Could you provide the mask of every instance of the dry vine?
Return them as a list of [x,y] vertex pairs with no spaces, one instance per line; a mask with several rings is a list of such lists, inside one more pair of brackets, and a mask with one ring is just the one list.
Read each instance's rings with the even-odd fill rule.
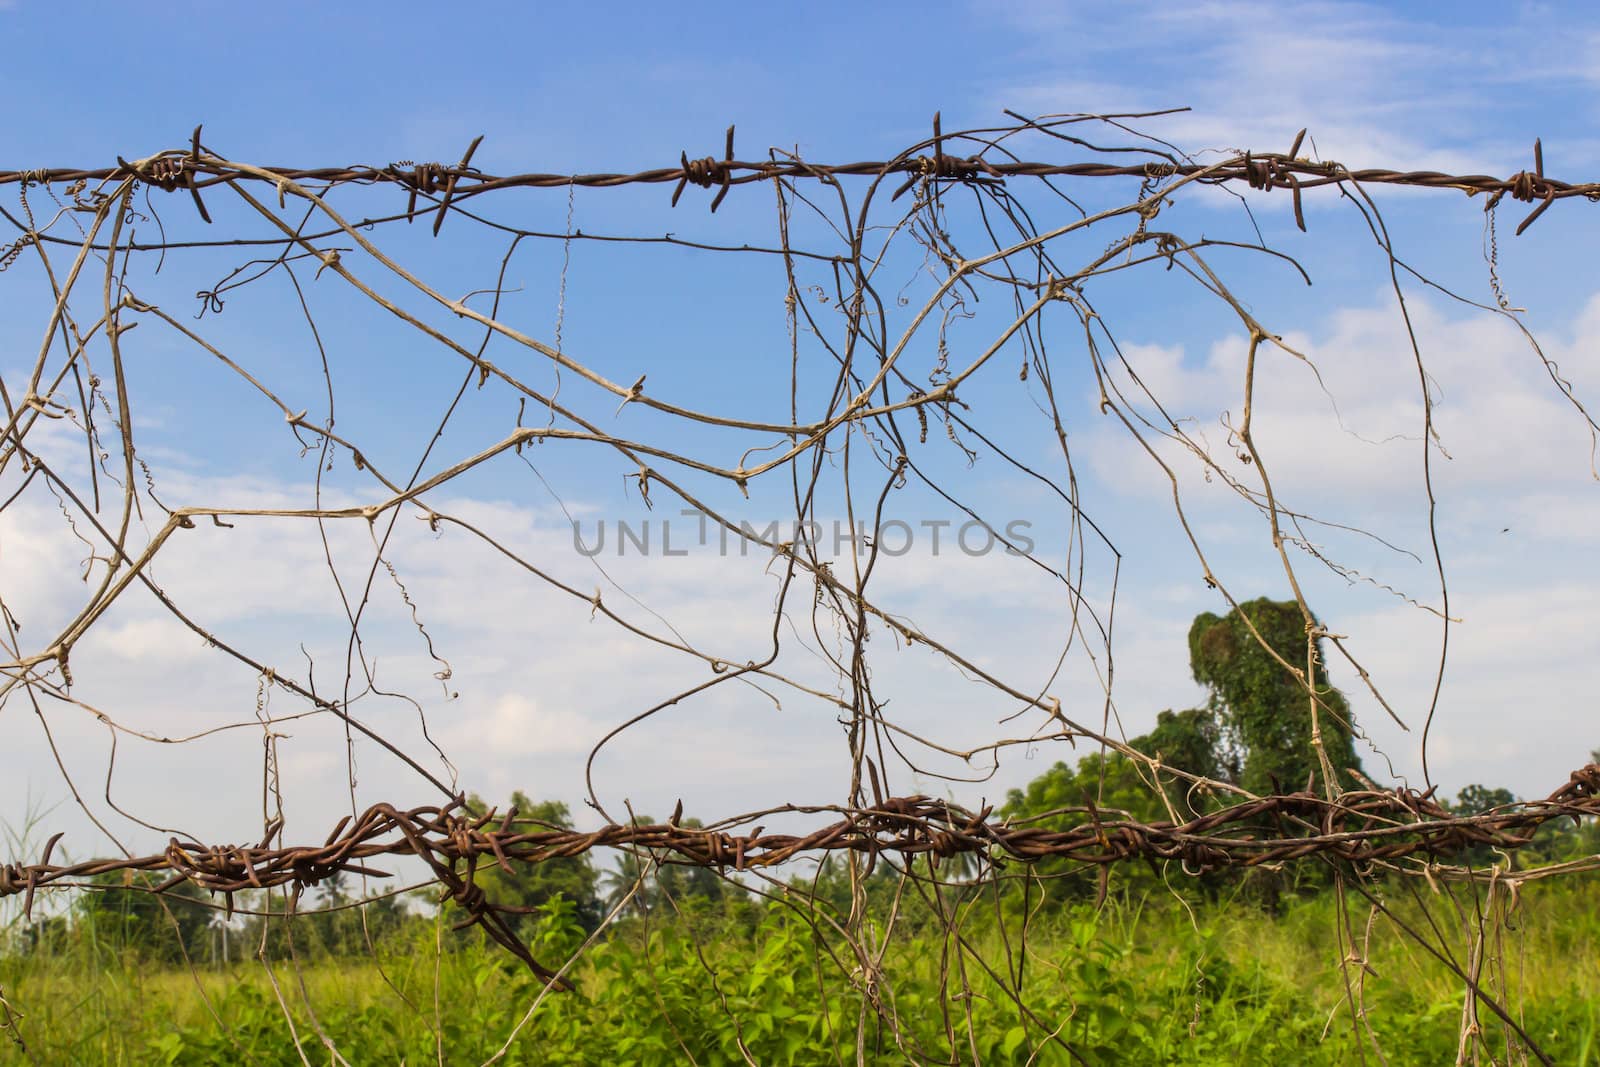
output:
[[[885,856],[920,890],[941,884],[937,859],[972,856],[963,885],[981,885],[1048,856],[1098,868],[1139,858],[1194,874],[1316,857],[1357,890],[1376,871],[1494,886],[1575,870],[1478,871],[1450,859],[1473,844],[1514,851],[1548,820],[1600,816],[1600,766],[1580,768],[1545,800],[1465,818],[1439,806],[1430,787],[1339,789],[1252,796],[1233,784],[1194,778],[1130,747],[1112,723],[1111,646],[1116,550],[1082,509],[1043,320],[1060,311],[1077,323],[1106,415],[1118,422],[1171,481],[1177,521],[1207,584],[1239,604],[1185,518],[1178,480],[1158,446],[1175,444],[1231,488],[1264,525],[1306,619],[1307,663],[1280,665],[1305,683],[1324,640],[1371,685],[1349,639],[1321,627],[1300,588],[1291,548],[1337,569],[1298,533],[1307,518],[1277,497],[1252,429],[1255,362],[1271,349],[1304,359],[1235,297],[1211,262],[1212,248],[1244,246],[1161,230],[1162,214],[1201,187],[1286,192],[1303,231],[1306,196],[1338,192],[1363,212],[1396,278],[1403,272],[1366,186],[1396,185],[1484,194],[1491,213],[1505,195],[1533,205],[1518,234],[1558,199],[1600,200],[1600,186],[1547,178],[1537,145],[1534,168],[1507,178],[1351,168],[1287,152],[1229,154],[1207,164],[1130,130],[1126,116],[1053,116],[934,136],[886,160],[826,166],[778,151],[755,163],[735,159],[731,127],[722,154],[631,174],[486,174],[472,165],[477,139],[457,162],[289,169],[234,161],[206,148],[198,128],[186,146],[107,168],[0,171],[0,185],[17,193],[0,268],[34,256],[52,293],[38,354],[25,375],[2,379],[4,509],[43,495],[87,552],[87,596],[49,637],[25,639],[6,601],[0,709],[11,738],[24,704],[50,734],[48,705],[78,706],[117,737],[168,741],[74,695],[74,652],[120,601],[143,592],[208,646],[260,678],[255,714],[240,721],[263,736],[264,824],[254,845],[211,845],[174,832],[165,851],[53,863],[58,834],[34,861],[0,868],[0,897],[74,886],[113,871],[162,872],[220,895],[230,914],[240,891],[281,888],[291,911],[303,891],[340,871],[388,878],[371,860],[410,856],[467,917],[551,984],[564,985],[553,960],[536,960],[474,873],[611,848],[753,878],[756,890],[777,895],[784,863],[833,851],[850,857],[856,906],[835,925],[860,964],[850,974],[882,1025],[897,1034],[893,1005],[869,992],[881,954],[864,931],[863,873]],[[387,548],[401,514],[474,538],[628,638],[698,662],[708,677],[639,711],[600,742],[717,687],[781,688],[831,708],[846,730],[848,793],[833,805],[774,803],[705,825],[644,824],[608,807],[591,769],[589,802],[605,824],[589,832],[531,826],[511,812],[472,813],[445,753],[409,751],[354,705],[380,689],[362,635],[379,569],[394,583],[448,692],[455,671],[438,652]],[[783,419],[684,403],[598,371],[599,360],[537,337],[501,314],[507,265],[523,243],[622,242],[776,262],[786,280],[790,417]],[[747,659],[684,637],[661,617],[583,589],[451,509],[445,497],[476,472],[558,443],[608,450],[647,506],[670,493],[727,539],[771,558],[777,586],[766,656]],[[322,352],[328,411],[315,413],[178,315],[139,295],[150,270],[177,271],[188,256],[247,249],[253,260],[199,291],[200,316],[217,315],[240,288],[280,276],[292,286],[322,350],[304,287],[336,280],[410,328],[436,355],[461,362],[462,384],[408,472],[379,468],[386,450],[334,430],[332,352]],[[1036,581],[1058,583],[1072,606],[1066,647],[1094,663],[1099,689],[1060,700],[1044,685],[991,672],[982,654],[909,621],[873,589],[893,496],[911,482],[930,490],[982,525]],[[154,577],[156,561],[190,529],[277,521],[364,524],[373,536],[364,585],[338,589],[350,647],[340,693],[331,696],[204,623],[205,605],[180,603]],[[270,405],[318,466],[317,496],[305,507],[171,500],[135,443],[141,420],[128,383],[128,332],[139,324],[213,360]],[[1230,441],[1257,479],[1247,484],[1141,387],[1086,290],[1091,280],[1138,268],[1181,272],[1232,313],[1249,344],[1243,407]],[[1207,814],[1146,823],[1092,804],[1063,811],[1071,827],[1014,824],[923,795],[896,795],[908,773],[934,774],[910,751],[995,763],[1010,746],[1083,741],[1235,802]],[[766,247],[677,238],[588,234],[571,229],[572,190],[634,185],[715,188],[711,211],[761,185],[777,194],[776,235]],[[978,747],[958,748],[922,733],[913,714],[891,715],[873,683],[872,634],[940,656],[1030,724]],[[347,739],[350,809],[321,844],[285,844],[275,731],[301,715],[339,719]],[[1069,525],[1065,553],[1021,550],[931,455],[947,441],[969,460],[980,449],[1049,492]],[[431,215],[434,238],[471,226],[508,244],[492,285],[452,298],[384,245],[393,228]],[[1052,473],[1006,451],[976,399],[1004,353],[1035,393],[1060,450]],[[810,539],[773,537],[723,501],[786,478],[792,522],[809,525],[837,505],[867,550],[841,565]],[[490,388],[517,402],[516,423],[472,454],[432,459],[465,394]],[[419,806],[358,803],[353,754],[359,741],[401,761],[432,800]],[[567,230],[542,232],[488,216],[489,204],[516,189],[567,190]],[[947,334],[984,293],[998,293],[1010,319],[960,361]],[[880,294],[881,274],[909,245],[933,282],[905,310]],[[1136,197],[1090,210],[1057,185],[1137,179]],[[358,500],[330,505],[320,477],[338,456],[367,479]],[[185,192],[196,217],[169,240],[152,192]],[[827,663],[825,685],[788,669],[792,644]],[[1096,545],[1112,562],[1110,594],[1091,593],[1088,575]],[[221,202],[250,237],[203,236]],[[1592,432],[1596,424],[1549,360],[1549,376]],[[1515,1019],[1464,971],[1471,994],[1517,1030]],[[554,388],[533,384],[524,356],[555,368]],[[628,437],[607,428],[628,408],[642,413]],[[1331,709],[1306,685],[1313,731]],[[1029,162],[1016,153],[1049,149],[1077,158]],[[931,350],[938,358],[924,378],[911,365]],[[810,830],[765,832],[774,819]],[[1496,277],[1497,314],[1512,316]],[[100,818],[67,776],[85,815]],[[490,342],[514,354],[491,362]]]

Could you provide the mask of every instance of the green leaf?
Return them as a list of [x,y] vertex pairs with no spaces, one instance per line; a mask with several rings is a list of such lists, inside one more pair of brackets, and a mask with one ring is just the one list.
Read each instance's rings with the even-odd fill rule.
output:
[[1008,1030],[1004,1038],[1002,1047],[1006,1056],[1012,1056],[1020,1045],[1025,1041],[1027,1036],[1025,1028],[1019,1025]]

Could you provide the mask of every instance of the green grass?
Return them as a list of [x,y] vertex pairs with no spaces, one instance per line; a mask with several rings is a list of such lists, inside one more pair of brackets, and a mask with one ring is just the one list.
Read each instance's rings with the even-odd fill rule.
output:
[[[447,951],[437,952],[432,923],[381,946],[377,959],[254,962],[221,969],[122,964],[103,945],[42,956],[0,958],[0,989],[17,1013],[34,1062],[45,1064],[290,1064],[331,1062],[320,1033],[351,1063],[484,1063],[505,1045],[505,1064],[736,1064],[746,1051],[757,1064],[854,1063],[862,988],[789,912],[773,911],[752,925],[704,920],[698,949],[685,921],[644,931],[630,924],[596,947],[575,972],[578,993],[551,993],[515,1035],[542,987],[505,955],[443,930]],[[864,1042],[867,1062],[1116,1063],[1341,1064],[1378,1061],[1353,1026],[1345,984],[1360,968],[1341,969],[1335,900],[1324,895],[1271,916],[1244,904],[1197,906],[1192,914],[1169,899],[1054,908],[1031,929],[1021,991],[1026,1015],[979,961],[1006,973],[1007,946],[983,907],[973,909],[965,952],[928,929],[894,939],[872,993],[894,1008],[901,1032],[867,1021]],[[1600,1064],[1600,883],[1588,878],[1526,889],[1482,981],[1558,1064]],[[1381,917],[1373,921],[1361,1005],[1389,1064],[1455,1063],[1463,1002],[1462,982]],[[1484,1062],[1522,1062],[1520,1052],[1488,1010],[1481,1008]],[[1464,913],[1421,886],[1452,951],[1465,951]],[[552,919],[539,928],[535,953],[552,960],[574,945],[579,931]],[[1392,888],[1390,904],[1406,922],[1427,924],[1418,903]],[[1359,943],[1367,928],[1368,911],[1358,899],[1349,906]],[[0,1061],[28,1062],[14,1044],[0,1037]],[[951,998],[938,995],[940,972],[947,972]]]

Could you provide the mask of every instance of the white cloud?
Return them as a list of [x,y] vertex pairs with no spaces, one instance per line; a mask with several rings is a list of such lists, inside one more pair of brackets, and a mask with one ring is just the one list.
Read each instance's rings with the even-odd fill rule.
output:
[[[455,673],[442,683],[407,603],[381,567],[363,621],[363,650],[384,693],[409,692],[422,706],[376,692],[358,698],[351,712],[437,775],[449,774],[423,734],[423,724],[462,773],[461,785],[487,795],[520,787],[573,801],[584,795],[583,758],[607,730],[716,676],[706,662],[635,638],[593,610],[591,590],[635,625],[734,663],[764,658],[770,648],[778,570],[763,554],[583,558],[562,519],[505,502],[441,499],[434,506],[470,520],[583,595],[579,599],[549,586],[457,527],[400,520],[388,554],[437,652]],[[130,730],[170,739],[244,723],[185,749],[122,737],[116,763],[118,803],[150,821],[207,839],[241,839],[259,820],[262,732],[255,723],[261,692],[258,675],[175,622],[137,585],[81,641],[74,657],[75,695]],[[602,800],[615,812],[623,798],[663,811],[680,795],[700,812],[747,810],[767,803],[837,801],[844,749],[835,706],[767,679],[753,679],[766,693],[737,680],[670,704],[607,747],[598,764]],[[175,535],[153,569],[166,594],[204,628],[328,698],[342,693],[348,631],[314,523],[237,517],[231,529],[203,523]],[[935,559],[922,540],[913,556],[884,560],[873,593],[897,617],[910,619],[1024,691],[1057,690],[1073,714],[1080,666],[1052,685],[1053,647],[1065,639],[1066,598],[1037,581],[1028,565],[997,553],[974,559],[948,549]],[[1020,704],[964,677],[920,645],[897,650],[894,634],[874,624],[874,689],[892,721],[940,744],[969,748],[985,743]],[[77,609],[85,595],[50,508],[30,495],[0,515],[0,589],[27,613],[27,638],[42,643]],[[343,726],[326,714],[274,727],[298,833],[315,834],[318,815],[347,806]],[[839,677],[816,652],[837,640],[829,615],[811,632],[812,582],[803,576],[790,594],[777,669],[824,693],[841,692]],[[47,700],[47,718],[80,787],[102,776],[109,751],[105,725],[79,709]],[[170,501],[259,506],[302,504],[301,493],[284,484],[194,478],[161,483]],[[357,798],[414,802],[428,798],[425,783],[357,735]],[[353,600],[364,582],[373,551],[365,522],[329,521],[328,548]],[[47,781],[35,735],[0,752],[0,778]],[[268,690],[265,713],[283,716],[308,710],[288,693]],[[925,767],[965,768],[900,736]],[[1083,702],[1083,719],[1098,722],[1099,697]],[[203,751],[206,768],[193,774],[178,769]],[[15,694],[0,719],[20,726]],[[888,770],[898,788],[914,788],[904,771]],[[351,694],[366,688],[358,666]]]
[[135,619],[96,628],[91,639],[104,648],[105,652],[124,660],[160,659],[169,664],[176,664],[203,658],[204,649],[203,640],[172,617],[163,615]]
[[[496,798],[518,788],[575,802],[585,795],[584,757],[606,730],[714,676],[705,662],[639,640],[451,525],[436,534],[404,518],[388,553],[436,648],[456,672],[443,685],[398,591],[381,568],[363,629],[381,690],[412,693],[466,788]],[[1435,777],[1505,782],[1526,791],[1564,768],[1585,727],[1573,701],[1595,689],[1595,651],[1580,625],[1590,588],[1499,581],[1487,565],[1466,576],[1453,610],[1467,619],[1456,637],[1453,680],[1434,735]],[[737,681],[668,705],[601,752],[595,777],[608,810],[667,811],[680,796],[690,811],[711,814],[781,803],[837,801],[844,778],[844,744],[836,707],[769,681],[760,682],[779,702]],[[240,519],[232,530],[203,524],[178,536],[156,570],[165,590],[200,622],[297,680],[313,673],[323,696],[341,692],[347,631],[313,524]],[[1055,693],[1071,718],[1098,729],[1106,712],[1096,634],[1078,637],[1061,676],[1050,680],[1070,621],[1067,592],[1016,558],[918,552],[884,562],[872,588],[879,602],[1024,691]],[[587,559],[572,550],[570,529],[554,513],[508,502],[440,498],[433,506],[466,517],[585,596],[600,586],[605,603],[654,634],[673,632],[595,571],[596,563],[697,647],[736,663],[766,654],[777,580],[768,559],[714,554]],[[75,693],[131,728],[173,738],[230,723],[255,723],[259,678],[172,622],[147,594],[135,589],[79,647]],[[113,795],[126,809],[208,839],[243,840],[259,822],[262,729],[254,724],[183,747],[121,739]],[[1201,698],[1184,662],[1184,634],[1195,611],[1221,608],[1180,554],[1150,560],[1134,538],[1117,607],[1115,735],[1141,733],[1159,708],[1188,706]],[[967,677],[919,644],[907,649],[879,625],[870,647],[873,690],[893,722],[950,748],[980,747],[1002,732],[1025,737],[1040,724],[1037,714],[1000,726],[1020,704]],[[27,608],[29,640],[46,639],[45,619],[63,619],[83,598],[71,548],[49,506],[29,496],[0,516],[0,591]],[[1313,590],[1313,602],[1357,649],[1414,724],[1430,670],[1429,618],[1382,600],[1338,600]],[[328,813],[349,807],[343,725],[323,715],[281,724],[279,745],[295,835],[325,833]],[[839,692],[839,678],[817,654],[836,640],[826,612],[811,632],[812,584],[802,579],[791,593],[779,669],[824,692]],[[82,792],[92,798],[109,756],[106,727],[79,710],[46,701],[46,716]],[[369,693],[351,711],[437,775],[449,772],[427,743],[416,707],[395,698]],[[0,713],[8,743],[0,757],[0,777],[17,789],[56,781],[16,697]],[[1218,345],[1198,372],[1174,348],[1129,349],[1156,388],[1181,388],[1201,399],[1232,356]],[[424,783],[369,742],[357,740],[357,801],[429,799]],[[952,788],[958,797],[999,796],[1055,760],[1083,754],[1059,745],[1008,751],[994,781]],[[288,485],[196,479],[170,489],[185,499],[287,504],[300,495]],[[329,523],[330,549],[348,588],[359,588],[372,558],[364,522]],[[1376,708],[1356,695],[1358,712],[1403,770],[1414,771],[1416,735],[1385,734]],[[1549,488],[1524,495],[1516,532],[1567,499]],[[924,768],[981,773],[984,757],[968,767],[896,735]],[[1366,338],[1376,327],[1361,312],[1335,317],[1335,337]],[[1514,704],[1530,729],[1508,741],[1497,717]],[[286,693],[270,693],[269,712],[285,716],[305,709]],[[1581,505],[1569,519],[1552,519],[1582,551]],[[1348,417],[1386,417],[1378,389]],[[928,779],[891,767],[896,788],[928,788]],[[1302,389],[1281,399],[1322,410],[1321,394]],[[1271,573],[1239,567],[1245,583]]]
[[[1399,311],[1381,299],[1375,306],[1338,310],[1314,335],[1288,334],[1284,341],[1307,357],[1306,363],[1265,343],[1258,349],[1252,429],[1278,497],[1296,507],[1311,501],[1370,512],[1375,501],[1391,504],[1417,500],[1422,488],[1423,399],[1416,360]],[[1523,336],[1505,320],[1471,309],[1451,316],[1430,300],[1413,298],[1408,306],[1432,394],[1434,429],[1442,449],[1433,449],[1433,477],[1440,496],[1490,492],[1515,495],[1578,484],[1590,471],[1590,435],[1585,418],[1560,392]],[[1254,488],[1260,482],[1229,437],[1242,418],[1247,342],[1242,336],[1213,341],[1197,361],[1180,345],[1124,344],[1128,363],[1153,396],[1230,473]],[[1561,338],[1544,342],[1581,401],[1600,397],[1600,372],[1595,359],[1596,297]],[[1165,486],[1153,479],[1129,482],[1124,475],[1140,450],[1104,418],[1091,454],[1105,484],[1165,494]],[[1176,445],[1161,450],[1177,467],[1198,471],[1198,464]],[[1119,372],[1126,396],[1155,417],[1150,402]]]
[[572,755],[586,753],[599,738],[598,724],[571,710],[548,710],[543,700],[521,693],[506,693],[490,703],[487,712],[480,716],[463,718],[451,731],[470,743],[489,744],[500,757],[507,758],[535,754]]
[[[1600,641],[1591,624],[1595,591],[1592,584],[1557,583],[1530,588],[1500,589],[1468,577],[1451,606],[1463,621],[1451,630],[1447,678],[1435,716],[1429,748],[1433,779],[1444,782],[1447,794],[1469,782],[1512,786],[1525,795],[1541,795],[1557,787],[1600,741],[1594,723],[1596,685],[1600,680]],[[1335,662],[1332,674],[1354,698],[1358,714],[1401,768],[1420,781],[1420,740],[1432,691],[1432,669],[1437,660],[1440,636],[1439,621],[1401,606],[1350,618],[1343,623],[1362,637],[1366,666],[1412,729],[1407,737],[1392,728],[1374,702],[1362,696],[1350,669]]]
[[[1137,111],[1188,105],[1192,112],[1143,123],[1149,131],[1192,151],[1218,149],[1286,150],[1298,129],[1310,128],[1304,151],[1356,167],[1380,166],[1479,174],[1488,165],[1514,170],[1528,165],[1526,138],[1487,131],[1486,115],[1502,110],[1514,86],[1579,88],[1593,69],[1593,57],[1565,40],[1536,65],[1511,62],[1516,47],[1484,49],[1480,28],[1369,4],[1344,2],[1277,3],[1229,0],[1176,6],[1141,3],[1098,5],[1009,4],[999,8],[1026,36],[1016,71],[990,91],[996,106],[1038,111]],[[1510,40],[1548,39],[1548,21],[1534,18],[1496,28]],[[1060,73],[1069,54],[1071,74]]]

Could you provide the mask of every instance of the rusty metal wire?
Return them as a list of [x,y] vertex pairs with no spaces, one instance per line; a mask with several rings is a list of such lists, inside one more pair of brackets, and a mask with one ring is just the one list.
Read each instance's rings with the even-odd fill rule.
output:
[[[1380,168],[1351,169],[1336,161],[1314,161],[1298,154],[1306,131],[1302,130],[1286,153],[1243,153],[1219,164],[1200,165],[1160,151],[1158,161],[1135,164],[990,160],[982,151],[964,157],[945,154],[936,114],[934,138],[890,160],[837,163],[738,160],[733,157],[734,127],[728,127],[724,157],[680,158],[679,165],[631,172],[491,175],[469,165],[484,136],[475,138],[456,165],[435,162],[327,167],[241,167],[202,152],[199,126],[187,151],[175,150],[132,162],[119,157],[117,167],[0,170],[0,185],[139,181],[168,192],[187,190],[203,220],[211,221],[200,192],[235,182],[304,182],[336,184],[395,184],[409,192],[407,215],[415,214],[418,195],[437,200],[436,235],[452,203],[509,188],[611,188],[638,184],[675,186],[670,202],[675,207],[687,185],[718,190],[709,207],[714,213],[732,187],[781,180],[825,180],[843,177],[908,177],[893,195],[896,199],[920,179],[966,183],[1023,178],[1196,178],[1209,185],[1237,183],[1257,191],[1286,190],[1292,194],[1297,222],[1305,228],[1300,194],[1306,190],[1348,183],[1459,190],[1470,195],[1487,194],[1492,205],[1505,196],[1537,205],[1515,230],[1519,235],[1556,201],[1576,197],[1600,202],[1600,182],[1569,182],[1544,175],[1542,143],[1534,142],[1534,167],[1506,177]],[[979,138],[1009,130],[979,130],[951,136],[964,139]],[[1042,120],[1026,125],[1049,131],[1059,124]]]
[[[1057,859],[1098,866],[1136,859],[1181,861],[1191,873],[1260,866],[1317,855],[1360,867],[1423,856],[1448,861],[1472,845],[1514,850],[1530,842],[1537,828],[1554,820],[1600,816],[1600,764],[1589,764],[1547,798],[1467,816],[1454,813],[1418,790],[1346,791],[1331,800],[1308,792],[1272,795],[1239,803],[1184,823],[1135,821],[1116,811],[1091,807],[1068,829],[1013,824],[928,796],[890,797],[872,807],[839,812],[843,817],[807,834],[739,833],[669,824],[611,824],[593,831],[518,828],[517,809],[471,814],[464,798],[452,804],[400,810],[388,804],[372,805],[356,819],[342,818],[322,846],[274,847],[270,839],[251,846],[210,846],[173,839],[163,853],[51,865],[52,838],[39,864],[0,866],[0,896],[22,894],[29,909],[37,889],[120,871],[168,872],[173,876],[154,893],[186,879],[227,899],[239,892],[279,887],[311,888],[339,871],[390,877],[365,862],[384,855],[425,858],[451,898],[478,920],[502,910],[474,887],[471,877],[485,859],[511,874],[513,864],[535,864],[606,848],[636,847],[673,855],[677,863],[738,872],[779,865],[809,853],[840,851],[946,858],[970,853],[999,865]],[[1261,832],[1269,820],[1277,833]]]
[[1316,856],[1362,871],[1415,859],[1448,864],[1473,845],[1514,851],[1531,841],[1537,828],[1552,820],[1600,817],[1600,763],[1574,771],[1568,783],[1546,799],[1470,816],[1454,814],[1418,790],[1348,791],[1330,800],[1311,793],[1278,794],[1240,803],[1184,823],[1142,823],[1115,811],[1091,808],[1070,828],[1011,825],[927,796],[889,797],[872,807],[841,812],[843,817],[806,835],[753,832],[743,834],[666,824],[612,824],[593,831],[518,828],[516,810],[469,814],[464,797],[449,805],[400,810],[388,804],[372,805],[357,818],[342,817],[322,846],[274,847],[275,826],[256,846],[211,846],[173,838],[163,853],[53,865],[49,859],[60,835],[47,843],[40,863],[0,865],[0,897],[22,893],[24,913],[30,913],[37,890],[116,872],[165,872],[172,877],[149,891],[159,893],[186,879],[224,899],[231,915],[236,893],[289,886],[295,897],[338,872],[385,878],[392,876],[367,862],[387,855],[423,858],[441,887],[440,901],[449,900],[467,914],[456,926],[477,925],[548,983],[570,986],[548,963],[537,960],[515,932],[513,919],[529,910],[495,903],[473,878],[485,859],[510,875],[516,864],[535,864],[606,848],[644,849],[671,862],[738,873],[785,863],[809,853],[898,854],[901,858],[975,856],[995,869],[1053,859],[1103,866],[1134,859],[1177,861],[1188,874],[1247,868]]

